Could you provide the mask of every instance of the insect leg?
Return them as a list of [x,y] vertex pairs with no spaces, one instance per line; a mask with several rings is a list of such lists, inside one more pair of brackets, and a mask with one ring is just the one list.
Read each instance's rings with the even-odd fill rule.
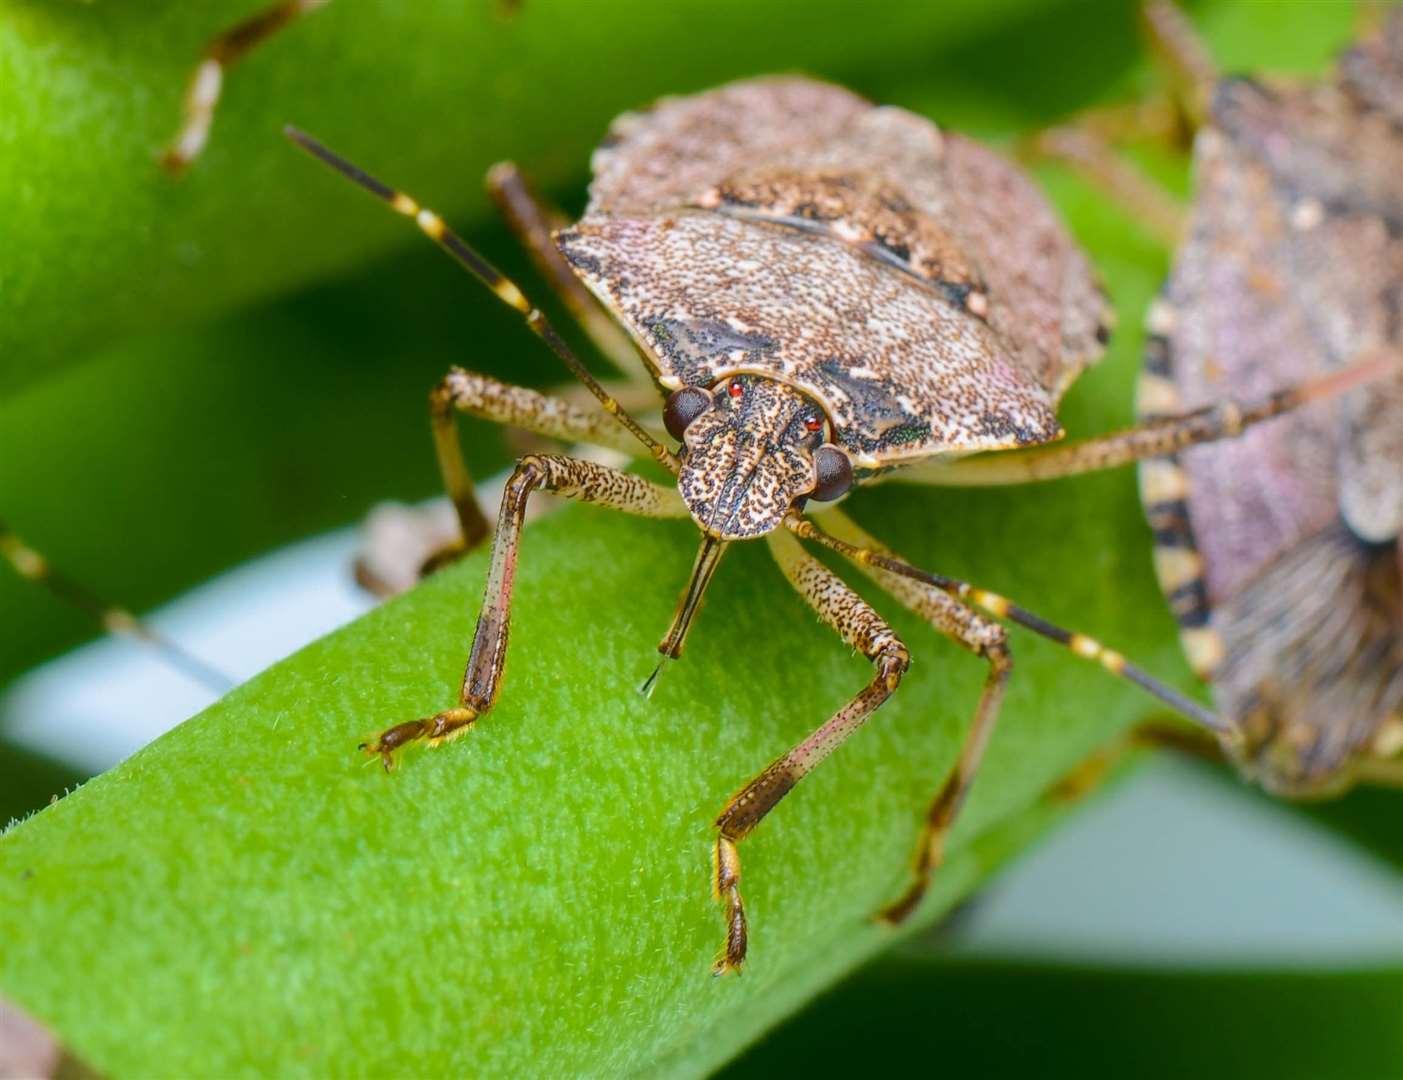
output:
[[560,336],[542,312],[531,304],[515,283],[508,279],[449,228],[439,216],[408,195],[389,187],[295,128],[287,127],[284,132],[297,145],[391,207],[395,211],[411,218],[426,235],[479,280],[502,301],[520,314],[531,331],[541,338],[600,403],[606,412],[644,446],[656,461],[675,475],[679,468],[675,455],[639,423],[593,376]]
[[[1162,244],[1171,249],[1177,246],[1184,229],[1185,209],[1180,200],[1119,153],[1104,131],[1122,121],[1118,111],[1112,118],[1101,114],[1090,114],[1038,132],[1023,143],[1022,155],[1025,159],[1057,161],[1075,173],[1085,182],[1109,198],[1124,212]],[[1175,111],[1165,103],[1161,111],[1172,117]],[[1167,126],[1164,120],[1148,120],[1154,127]]]
[[551,395],[455,367],[436,384],[429,396],[430,421],[439,468],[457,520],[456,536],[433,516],[432,525],[422,512],[396,506],[380,509],[368,527],[369,537],[356,558],[355,580],[376,597],[389,597],[410,587],[417,580],[462,556],[487,538],[490,533],[457,432],[457,414],[463,413],[573,445],[588,444],[639,457],[643,448],[590,400],[582,407],[567,395]]
[[564,214],[537,195],[520,169],[512,162],[500,162],[489,170],[486,177],[487,191],[531,257],[533,263],[601,353],[633,382],[642,383],[653,393],[653,379],[630,336],[611,318],[583,285],[555,246],[551,234],[570,223]]
[[[1002,452],[949,462],[935,460],[893,472],[892,480],[945,486],[982,486],[1015,484],[1063,477],[1115,467],[1143,459],[1173,454],[1191,446],[1236,437],[1252,426],[1315,401],[1320,401],[1398,371],[1401,359],[1396,353],[1384,352],[1361,359],[1327,375],[1295,385],[1255,401],[1240,402],[1231,400],[1181,415],[1161,416],[1132,428],[1065,445],[1040,448],[1024,452]],[[1174,396],[1174,388],[1163,375],[1148,372],[1141,378],[1141,402],[1146,411],[1154,412],[1156,399]]]
[[880,551],[847,542],[825,531],[813,522],[792,511],[784,520],[785,527],[801,538],[811,540],[837,552],[860,566],[871,566],[936,588],[1067,647],[1081,657],[1098,663],[1109,672],[1132,683],[1182,715],[1212,730],[1222,739],[1237,740],[1241,736],[1224,719],[1156,679],[1118,653],[1084,634],[1064,629],[990,591],[978,588],[956,578],[928,572]]
[[489,711],[497,699],[508,643],[510,607],[521,536],[528,499],[538,489],[640,516],[660,518],[687,517],[688,511],[676,489],[595,463],[557,455],[528,455],[520,460],[506,486],[501,503],[485,592],[457,705],[432,716],[396,724],[360,747],[370,756],[378,756],[387,771],[393,769],[395,752],[413,741],[424,740],[434,747],[466,731],[478,717]]
[[89,615],[109,633],[133,639],[153,649],[169,664],[221,696],[233,687],[235,680],[207,665],[125,609],[108,603],[55,569],[43,555],[30,547],[0,520],[0,558],[9,563],[20,576],[46,589],[61,600]]
[[910,663],[909,652],[895,633],[866,602],[787,534],[777,529],[765,538],[786,577],[814,611],[850,645],[872,661],[877,671],[870,683],[847,704],[800,743],[774,761],[735,795],[717,817],[713,885],[715,896],[726,904],[727,933],[724,950],[712,969],[716,975],[739,971],[747,952],[747,924],[739,886],[741,877],[738,844],[755,828],[764,816],[806,775],[844,741],[895,691]]
[[162,155],[161,165],[176,176],[189,167],[200,154],[207,143],[226,72],[250,51],[304,15],[328,4],[332,0],[280,0],[221,33],[206,45],[202,58],[191,79],[184,101],[185,122],[175,139]]
[[1164,71],[1172,94],[1191,130],[1196,131],[1206,120],[1213,90],[1221,75],[1206,45],[1196,32],[1183,10],[1172,0],[1144,0],[1141,6],[1141,26],[1151,53],[1160,68]]
[[479,506],[457,432],[456,415],[462,412],[572,443],[589,443],[637,455],[640,449],[637,442],[605,413],[578,408],[574,403],[454,367],[430,392],[430,412],[435,448],[445,486],[459,518],[463,551],[470,549],[487,537],[490,528]]
[[[894,924],[904,921],[917,907],[943,857],[944,839],[952,826],[975,779],[996,722],[1013,664],[1004,628],[977,613],[942,590],[859,561],[858,569],[932,626],[988,663],[989,669],[973,720],[956,762],[928,808],[912,868],[911,879],[904,894],[877,914],[880,920]],[[839,510],[823,512],[823,524],[837,537],[864,548],[889,554],[888,550]]]

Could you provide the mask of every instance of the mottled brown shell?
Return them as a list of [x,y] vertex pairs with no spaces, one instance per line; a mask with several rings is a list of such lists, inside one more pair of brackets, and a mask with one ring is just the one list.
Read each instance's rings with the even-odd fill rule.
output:
[[[1284,417],[1235,440],[1193,448],[1180,455],[1181,476],[1147,464],[1145,489],[1153,494],[1161,575],[1200,673],[1212,680],[1219,707],[1248,737],[1244,769],[1284,795],[1318,792],[1343,781],[1348,760],[1366,752],[1386,719],[1403,708],[1403,591],[1397,545],[1403,517],[1403,379],[1393,379]],[[1221,82],[1195,149],[1195,199],[1188,231],[1161,301],[1151,313],[1147,381],[1155,408],[1193,409],[1229,398],[1250,399],[1325,373],[1375,350],[1403,348],[1403,139],[1398,125],[1401,102],[1375,107],[1387,88],[1403,85],[1403,20],[1395,16],[1385,36],[1347,55],[1338,81],[1306,87],[1267,85],[1241,78]]]
[[650,111],[620,117],[595,155],[590,201],[582,221],[557,235],[558,246],[580,277],[637,339],[663,386],[708,385],[733,372],[750,370],[786,381],[824,405],[834,425],[835,438],[866,468],[927,455],[1029,445],[1060,437],[1055,405],[1075,375],[1102,352],[1107,311],[1089,264],[1028,180],[1003,158],[901,109],[876,107],[841,88],[800,78],[766,78],[660,102]]

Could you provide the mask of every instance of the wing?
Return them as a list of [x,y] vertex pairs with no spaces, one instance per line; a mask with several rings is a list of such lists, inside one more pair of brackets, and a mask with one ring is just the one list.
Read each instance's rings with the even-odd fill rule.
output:
[[839,440],[868,468],[908,453],[921,456],[939,449],[991,449],[1045,441],[1061,433],[1048,394],[1008,359],[1005,350],[989,326],[850,247],[803,231],[697,211],[668,216],[588,219],[556,236],[559,247],[581,278],[633,331],[664,378],[675,385],[711,383],[723,373],[744,370],[773,374],[818,397],[833,418]]
[[1279,795],[1321,794],[1347,778],[1344,768],[1352,757],[1366,751],[1384,718],[1403,708],[1403,610],[1400,606],[1399,564],[1394,550],[1364,544],[1338,520],[1297,545],[1248,586],[1214,611],[1212,625],[1225,644],[1225,658],[1215,675],[1214,694],[1223,712],[1238,719],[1249,742],[1241,767]]

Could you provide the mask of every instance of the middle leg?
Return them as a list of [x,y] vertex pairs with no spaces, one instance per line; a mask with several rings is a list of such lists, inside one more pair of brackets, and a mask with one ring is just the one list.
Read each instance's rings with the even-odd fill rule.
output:
[[[892,481],[943,486],[996,486],[1048,480],[1116,467],[1138,461],[1177,453],[1191,446],[1235,438],[1257,424],[1397,373],[1403,366],[1403,355],[1387,350],[1364,354],[1342,368],[1250,401],[1227,400],[1187,413],[1162,416],[1131,428],[1066,444],[1042,446],[1019,452],[1000,451],[951,460],[935,458],[892,473]],[[1147,390],[1162,400],[1171,400],[1172,388],[1162,387],[1149,376],[1142,379],[1141,399],[1145,402]]]
[[[913,862],[910,882],[901,896],[878,913],[878,920],[892,924],[901,923],[914,911],[927,891],[931,876],[943,861],[944,843],[975,780],[997,720],[1013,665],[1005,628],[979,614],[941,590],[889,572],[871,564],[857,563],[859,570],[929,624],[989,664],[987,676],[973,719],[954,765],[928,808]],[[830,534],[846,542],[865,549],[891,553],[840,510],[825,511],[819,516]]]
[[642,456],[640,444],[605,411],[580,408],[575,403],[455,367],[435,386],[430,395],[430,416],[436,453],[444,483],[459,519],[462,549],[469,550],[486,538],[490,528],[480,508],[458,435],[456,417],[461,412],[570,443],[585,443],[617,450],[633,456]]

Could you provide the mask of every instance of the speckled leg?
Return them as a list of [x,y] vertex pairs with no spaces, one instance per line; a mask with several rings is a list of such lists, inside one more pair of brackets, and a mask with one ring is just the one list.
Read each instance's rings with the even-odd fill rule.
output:
[[[640,444],[592,401],[574,401],[569,394],[549,395],[455,367],[430,392],[429,409],[435,449],[444,483],[458,522],[458,537],[445,538],[436,514],[431,529],[423,511],[400,507],[385,507],[386,518],[377,520],[355,563],[356,580],[375,596],[388,597],[404,590],[421,577],[451,563],[486,540],[490,533],[457,433],[457,414],[464,413],[576,446],[586,443],[632,456],[645,456]],[[535,451],[538,447],[528,446],[521,449]],[[410,535],[416,543],[404,543]]]
[[847,704],[799,744],[770,764],[727,803],[715,821],[718,832],[714,852],[713,894],[726,905],[727,934],[724,948],[712,971],[717,975],[740,971],[747,952],[748,930],[740,889],[741,872],[737,846],[776,804],[806,775],[852,734],[897,688],[911,661],[906,647],[879,615],[839,578],[810,555],[788,534],[777,529],[765,538],[786,577],[814,611],[852,647],[871,660],[877,670],[872,681]]
[[[431,570],[474,546],[487,536],[490,528],[477,503],[456,432],[455,413],[461,410],[572,442],[588,442],[637,454],[640,448],[674,475],[679,470],[676,456],[646,428],[590,373],[540,309],[533,305],[517,284],[506,277],[449,227],[439,215],[406,193],[388,186],[305,133],[289,127],[284,132],[299,147],[399,213],[411,219],[425,235],[523,318],[527,328],[550,348],[604,410],[597,415],[562,400],[455,369],[432,391],[430,404],[434,442],[441,469],[460,524],[462,543],[433,555],[425,567]],[[545,225],[530,215],[545,213],[524,195],[511,211],[523,215],[520,227],[528,231]],[[522,195],[508,184],[504,189]]]
[[[975,715],[956,762],[928,808],[914,858],[909,885],[900,897],[877,914],[880,920],[894,924],[904,921],[917,907],[943,857],[944,840],[955,821],[976,776],[996,722],[1013,665],[1004,628],[978,614],[943,591],[859,562],[859,569],[917,615],[989,664],[989,670]],[[871,551],[887,550],[843,513],[833,510],[820,515],[830,534]]]
[[185,122],[175,139],[162,155],[161,164],[170,173],[177,175],[185,171],[202,152],[207,142],[222,89],[223,80],[229,69],[250,51],[303,16],[328,4],[332,0],[282,0],[263,9],[215,37],[205,47],[202,58],[191,79],[184,101]]
[[[1403,357],[1386,352],[1370,355],[1325,376],[1288,387],[1257,401],[1226,401],[1185,414],[1163,416],[1133,428],[1066,445],[977,456],[950,462],[935,460],[892,472],[892,481],[949,486],[986,486],[1016,484],[1052,479],[1111,468],[1145,459],[1174,454],[1194,445],[1237,437],[1254,425],[1375,380],[1397,374]],[[1164,376],[1146,373],[1140,383],[1141,409],[1156,414],[1159,400],[1177,400],[1177,394]],[[1172,311],[1163,304],[1151,314],[1151,323],[1173,319]]]
[[483,601],[457,705],[428,717],[394,725],[361,747],[369,756],[378,756],[387,771],[393,769],[395,753],[409,743],[424,740],[434,747],[463,733],[496,702],[508,645],[511,600],[521,535],[528,499],[539,489],[639,516],[662,518],[687,517],[687,510],[676,489],[587,461],[556,455],[534,455],[522,458],[504,489]]
[[88,614],[108,633],[130,638],[155,650],[169,664],[221,696],[234,685],[235,681],[187,652],[126,609],[109,603],[55,569],[43,555],[28,545],[0,520],[0,559],[9,563],[20,576],[45,589],[64,602]]
[[644,447],[652,458],[674,475],[679,472],[677,457],[626,410],[588,370],[539,308],[532,304],[517,284],[506,277],[448,226],[439,215],[406,193],[392,188],[304,133],[288,126],[284,131],[288,138],[312,156],[381,201],[395,212],[411,219],[424,234],[487,288],[501,301],[519,314],[530,331],[545,343],[595,398],[606,413]]
[[1135,685],[1185,717],[1211,730],[1221,738],[1232,740],[1240,738],[1239,733],[1221,717],[1151,676],[1118,652],[1103,645],[1087,635],[1060,627],[993,592],[973,586],[959,579],[923,570],[881,550],[849,542],[827,532],[814,522],[792,512],[784,520],[785,527],[799,537],[813,541],[839,553],[862,567],[871,567],[936,589],[1002,619],[1006,619],[1066,647],[1082,658],[1095,662],[1110,673]]
[[462,532],[462,550],[470,549],[487,537],[490,528],[479,506],[457,432],[456,413],[465,413],[570,443],[587,443],[641,456],[641,445],[606,412],[584,409],[568,401],[455,367],[436,385],[430,395],[430,414],[436,452],[446,489],[457,512]]

